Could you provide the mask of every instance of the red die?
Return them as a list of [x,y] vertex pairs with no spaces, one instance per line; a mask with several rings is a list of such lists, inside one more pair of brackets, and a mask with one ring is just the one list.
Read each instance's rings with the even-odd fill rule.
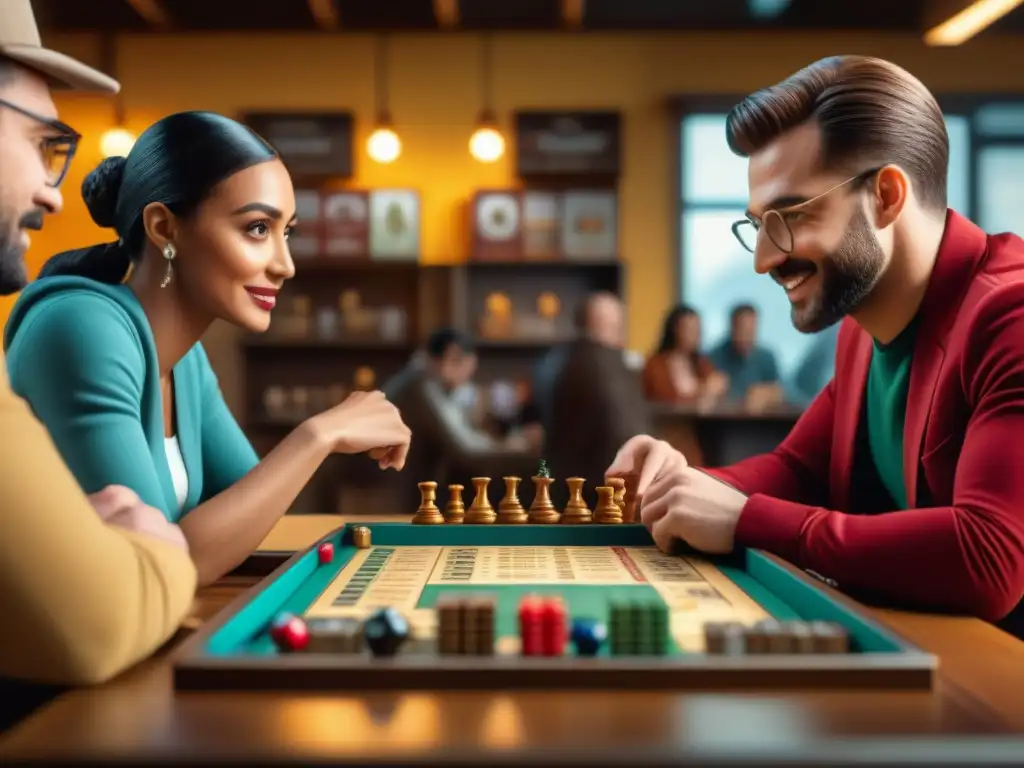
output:
[[270,636],[279,650],[284,651],[296,651],[304,649],[308,645],[309,639],[308,628],[302,619],[292,614],[284,613],[275,619],[270,629]]
[[334,547],[332,543],[328,542],[322,542],[318,548],[318,558],[320,564],[327,564],[333,561],[334,554]]

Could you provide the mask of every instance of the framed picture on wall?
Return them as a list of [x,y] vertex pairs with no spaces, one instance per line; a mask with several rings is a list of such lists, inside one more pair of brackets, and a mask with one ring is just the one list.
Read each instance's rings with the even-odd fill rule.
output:
[[617,197],[614,191],[607,190],[568,191],[563,196],[561,223],[561,245],[564,256],[568,259],[613,260],[617,255]]
[[381,260],[415,261],[419,258],[421,218],[419,191],[400,189],[377,189],[370,192],[370,258]]

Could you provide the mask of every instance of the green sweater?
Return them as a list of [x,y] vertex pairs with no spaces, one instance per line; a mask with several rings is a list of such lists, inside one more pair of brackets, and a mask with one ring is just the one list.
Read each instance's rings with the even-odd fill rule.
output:
[[235,483],[258,463],[255,451],[226,406],[202,344],[196,344],[173,368],[176,422],[175,432],[188,476],[188,496],[180,511],[166,453],[163,407],[156,349],[149,322],[130,287],[111,285],[80,277],[53,277],[36,281],[23,291],[12,311],[4,337],[11,388],[27,401],[46,428],[74,476],[88,494],[115,483],[133,489],[145,503],[162,510],[172,522]]
[[915,320],[888,344],[875,343],[867,381],[866,411],[870,453],[879,478],[900,510],[906,509],[908,503],[904,475],[903,453],[905,417],[917,325]]

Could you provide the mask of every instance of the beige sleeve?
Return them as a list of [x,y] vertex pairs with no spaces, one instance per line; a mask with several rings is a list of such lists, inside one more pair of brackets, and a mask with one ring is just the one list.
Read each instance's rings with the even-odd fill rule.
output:
[[154,652],[173,635],[193,603],[197,575],[187,552],[160,541],[103,523],[64,464],[48,434],[24,401],[11,392],[0,354],[0,613],[4,625],[0,635],[0,675],[47,683],[77,685],[103,682]]

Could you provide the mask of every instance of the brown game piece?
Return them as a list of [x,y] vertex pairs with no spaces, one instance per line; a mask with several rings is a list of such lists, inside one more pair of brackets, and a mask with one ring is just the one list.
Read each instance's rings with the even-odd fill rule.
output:
[[593,522],[600,524],[620,524],[623,522],[621,509],[615,502],[614,497],[615,489],[610,486],[602,486],[596,488],[598,500],[593,513]]
[[369,528],[364,526],[358,526],[353,529],[353,543],[356,548],[361,549],[368,549],[371,545],[371,532]]
[[633,475],[629,475],[624,479],[625,483],[625,489],[623,497],[623,522],[628,523],[636,522],[637,502],[636,493],[639,476]]
[[461,495],[464,488],[462,484],[451,484],[448,486],[449,494],[449,499],[444,512],[444,518],[446,523],[451,524],[463,524],[465,513],[465,506]]
[[745,634],[745,641],[746,649],[748,654],[764,654],[768,653],[768,635],[758,622],[752,626],[747,628]]
[[417,483],[422,496],[421,505],[412,519],[412,524],[431,525],[444,523],[444,518],[435,502],[436,496],[437,483],[432,481]]
[[528,521],[533,524],[551,524],[558,523],[560,515],[553,505],[550,496],[550,487],[554,478],[538,475],[531,478],[535,487],[535,496],[528,513]]
[[522,479],[518,477],[504,477],[506,492],[498,507],[497,520],[498,524],[525,524],[528,520],[528,515],[521,503],[517,493],[517,488]]
[[437,632],[438,643],[437,650],[440,655],[455,655],[463,653],[463,619],[464,601],[454,596],[447,596],[439,599],[435,605],[438,625]]
[[782,624],[774,619],[767,619],[759,622],[755,625],[763,640],[763,653],[772,654],[786,654],[791,652],[791,637]]
[[570,495],[568,502],[561,516],[560,522],[564,524],[587,524],[592,522],[593,516],[582,495],[583,486],[585,482],[585,478],[573,477],[566,480]]
[[310,653],[337,654],[360,653],[363,647],[363,638],[361,622],[353,617],[342,617],[340,618],[312,618],[306,622],[309,635],[309,642],[303,651]]
[[612,487],[614,492],[614,501],[621,511],[624,511],[625,482],[622,478],[615,477],[607,479],[606,485]]
[[488,485],[491,479],[486,477],[471,478],[475,489],[475,498],[465,515],[464,524],[493,524],[497,518],[496,513],[487,496]]
[[807,623],[803,621],[788,621],[783,623],[783,631],[788,635],[789,641],[789,652],[796,654],[809,654],[814,653],[814,638]]
[[849,638],[845,629],[837,623],[820,621],[810,622],[808,629],[813,639],[814,652],[824,654],[840,654],[849,652]]

